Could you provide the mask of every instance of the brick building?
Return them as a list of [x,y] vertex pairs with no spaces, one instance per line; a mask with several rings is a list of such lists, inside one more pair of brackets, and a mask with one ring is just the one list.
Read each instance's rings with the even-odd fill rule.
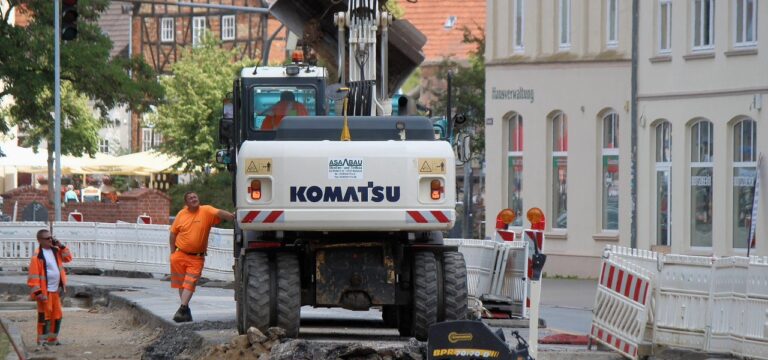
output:
[[[169,224],[170,204],[170,197],[161,191],[150,189],[137,189],[120,195],[118,202],[65,203],[62,212],[62,220],[67,219],[72,211],[77,211],[83,215],[83,220],[89,222],[96,222],[113,223],[120,221],[135,223],[139,215],[145,214],[151,216],[153,224]],[[17,210],[17,220],[22,222],[24,212],[30,204],[36,203],[45,208],[49,222],[54,220],[55,213],[54,208],[48,199],[48,191],[43,189],[36,189],[31,186],[23,186],[2,194],[4,200],[3,213],[9,215],[14,214],[14,206]]]

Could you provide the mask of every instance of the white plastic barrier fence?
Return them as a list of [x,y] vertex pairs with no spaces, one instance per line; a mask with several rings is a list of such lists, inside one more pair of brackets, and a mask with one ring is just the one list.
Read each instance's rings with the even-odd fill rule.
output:
[[[71,249],[74,261],[67,266],[73,267],[128,271],[165,274],[169,274],[169,225],[149,225],[120,223],[61,222],[53,224],[53,234]],[[27,267],[30,259],[37,247],[36,231],[47,227],[45,223],[13,222],[0,224],[0,267]],[[234,279],[232,271],[233,260],[232,251],[232,230],[213,228],[209,237],[209,249],[203,276],[212,279],[230,281]]]
[[[646,333],[646,339],[652,339],[655,344],[693,349],[757,359],[768,359],[768,257],[730,257],[722,258],[660,254],[608,245],[605,257],[620,260],[646,270],[650,279],[653,302],[647,317],[652,324],[651,331]],[[616,309],[596,300],[595,317],[604,312],[615,314]]]
[[710,294],[710,322],[711,326],[708,351],[727,353],[740,353],[741,334],[739,330],[744,314],[743,308],[747,294],[745,275],[748,269],[749,261],[746,257],[728,257],[730,258],[715,259],[712,266],[712,278]]
[[702,350],[706,348],[710,289],[711,285],[712,264],[713,258],[678,255],[665,255],[659,281],[659,286],[657,295],[654,337],[655,341],[671,346]]
[[614,258],[609,257],[603,259],[595,303],[591,334],[593,339],[617,351],[628,358],[637,359],[639,346],[643,339],[649,312],[650,295],[652,291],[651,275],[644,269],[618,257]]
[[512,241],[498,244],[497,256],[491,283],[491,288],[488,294],[498,297],[510,299],[512,302],[512,315],[524,318],[528,318],[528,310],[527,301],[529,292],[528,265],[528,248],[525,242],[521,241]]
[[741,344],[742,348],[738,354],[749,358],[768,359],[768,257],[751,257],[748,267],[747,274],[747,292],[746,303],[744,307],[744,325],[742,329],[743,340]]
[[479,298],[490,291],[493,272],[497,254],[497,250],[500,244],[492,241],[469,239],[443,239],[446,245],[458,246],[460,252],[464,255],[467,271],[467,275],[468,295],[477,298]]

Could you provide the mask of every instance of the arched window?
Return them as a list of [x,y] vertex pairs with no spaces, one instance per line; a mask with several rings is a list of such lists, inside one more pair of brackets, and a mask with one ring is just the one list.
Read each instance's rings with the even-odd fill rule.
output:
[[671,195],[670,197],[672,164],[671,153],[672,148],[671,129],[671,125],[668,121],[664,121],[655,126],[655,161],[656,183],[656,245],[671,246]]
[[733,131],[733,201],[732,217],[733,225],[733,248],[747,248],[751,227],[752,211],[754,196],[754,189],[757,167],[756,132],[756,122],[751,119],[743,119],[734,124]]
[[619,116],[614,112],[610,112],[602,118],[602,147],[601,151],[602,173],[602,220],[601,222],[603,230],[618,230],[619,190]]
[[523,161],[523,119],[521,115],[515,112],[510,112],[503,117],[508,123],[509,134],[508,161],[508,207],[514,211],[517,215],[511,226],[522,226],[523,222],[522,191]]
[[552,173],[552,210],[553,228],[567,228],[567,180],[568,138],[568,129],[567,116],[561,112],[557,112],[551,116],[552,126],[552,162],[553,166]]
[[711,122],[706,120],[699,120],[691,126],[690,180],[691,222],[691,229],[690,236],[691,246],[698,247],[712,247],[712,234],[713,184],[712,180],[713,174],[713,126]]

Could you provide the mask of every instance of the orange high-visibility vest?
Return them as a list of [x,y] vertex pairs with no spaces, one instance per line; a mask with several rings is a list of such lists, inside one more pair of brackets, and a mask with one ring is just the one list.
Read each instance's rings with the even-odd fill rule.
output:
[[[30,261],[28,279],[27,283],[30,288],[30,298],[34,299],[37,294],[41,293],[48,297],[46,263],[44,255],[38,247]],[[60,272],[60,286],[64,287],[66,283],[66,274],[62,264],[70,262],[72,260],[72,256],[68,248],[64,247],[62,248],[52,247],[53,252]]]
[[307,116],[308,112],[305,106],[297,102],[286,101],[277,103],[271,110],[269,115],[265,119],[260,130],[275,130],[285,116]]

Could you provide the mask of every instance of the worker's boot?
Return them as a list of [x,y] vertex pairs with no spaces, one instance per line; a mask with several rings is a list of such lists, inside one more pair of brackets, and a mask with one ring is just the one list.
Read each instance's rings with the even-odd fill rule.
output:
[[173,318],[174,321],[179,323],[184,322],[191,322],[192,320],[191,312],[190,308],[186,305],[181,305],[179,309],[177,311]]

